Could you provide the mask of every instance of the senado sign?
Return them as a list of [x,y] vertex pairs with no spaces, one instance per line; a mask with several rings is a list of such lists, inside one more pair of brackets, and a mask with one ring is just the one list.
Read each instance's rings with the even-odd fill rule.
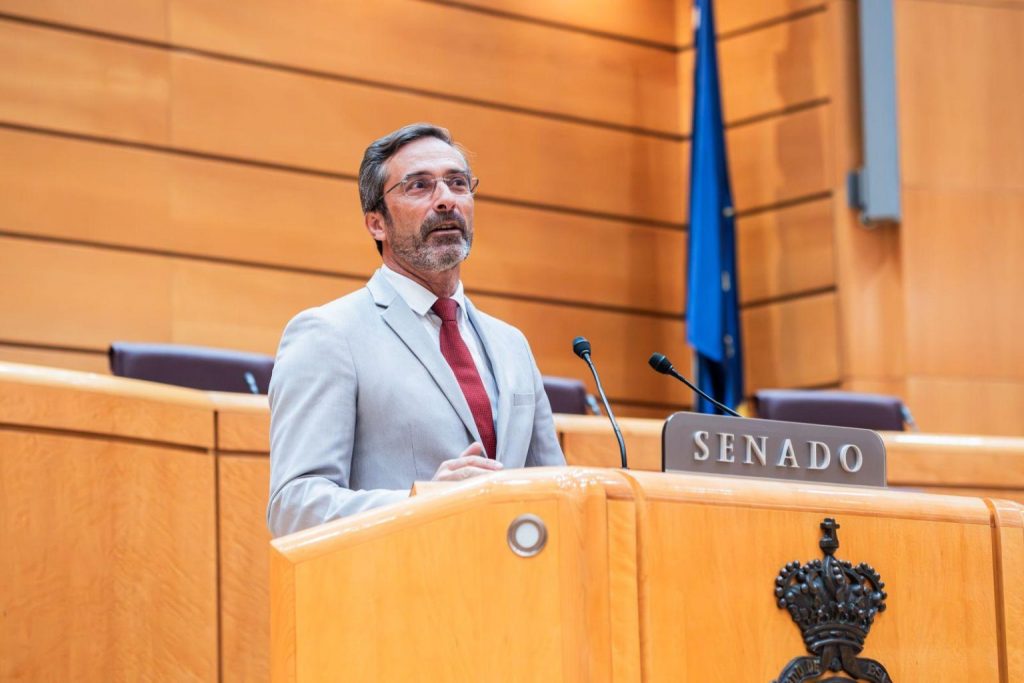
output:
[[795,481],[870,486],[886,486],[885,446],[878,434],[871,430],[681,412],[669,417],[663,429],[663,470],[731,476],[757,477]]

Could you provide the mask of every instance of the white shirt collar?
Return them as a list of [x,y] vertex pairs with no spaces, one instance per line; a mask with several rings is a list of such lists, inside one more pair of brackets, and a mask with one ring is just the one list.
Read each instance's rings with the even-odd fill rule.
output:
[[[435,302],[438,298],[435,294],[417,282],[393,270],[382,264],[379,270],[382,274],[410,308],[419,316],[426,316]],[[460,279],[457,285],[456,290],[451,298],[456,300],[463,315],[465,314],[466,305],[463,285]]]

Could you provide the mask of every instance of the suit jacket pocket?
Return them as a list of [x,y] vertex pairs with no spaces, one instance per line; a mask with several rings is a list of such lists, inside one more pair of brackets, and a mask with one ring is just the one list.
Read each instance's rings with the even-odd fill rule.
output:
[[512,400],[512,406],[531,405],[535,404],[535,394],[531,392],[527,393],[513,393]]

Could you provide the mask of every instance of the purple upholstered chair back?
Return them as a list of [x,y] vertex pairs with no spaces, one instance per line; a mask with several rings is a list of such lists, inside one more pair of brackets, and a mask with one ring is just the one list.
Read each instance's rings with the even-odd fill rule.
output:
[[110,368],[114,375],[206,390],[265,394],[268,390],[274,360],[273,356],[222,349],[169,344],[115,342],[111,344],[109,351]]
[[589,414],[586,388],[582,381],[576,379],[548,376],[543,376],[543,385],[554,413],[579,414]]
[[757,417],[776,420],[861,428],[884,431],[904,431],[904,405],[898,397],[838,391],[792,390],[759,390],[755,395]]

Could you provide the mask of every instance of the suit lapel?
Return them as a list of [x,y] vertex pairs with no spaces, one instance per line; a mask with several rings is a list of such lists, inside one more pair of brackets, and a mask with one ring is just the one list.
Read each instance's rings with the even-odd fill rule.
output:
[[507,375],[507,359],[497,350],[497,336],[491,328],[477,312],[467,296],[466,301],[467,314],[470,322],[476,331],[486,357],[490,363],[497,391],[496,430],[497,450],[496,459],[503,462],[503,458],[506,452],[508,430],[511,413],[512,394]]
[[438,346],[424,328],[423,324],[378,270],[367,284],[369,290],[377,306],[383,309],[381,314],[384,321],[403,342],[427,370],[475,440],[480,441],[480,436],[465,397],[449,365],[442,355]]

